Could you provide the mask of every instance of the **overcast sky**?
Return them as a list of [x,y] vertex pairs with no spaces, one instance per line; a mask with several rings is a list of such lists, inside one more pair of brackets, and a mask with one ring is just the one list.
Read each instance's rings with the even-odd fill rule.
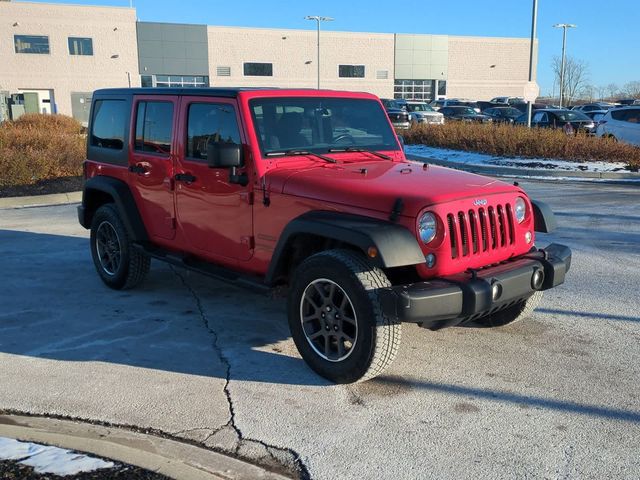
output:
[[[372,32],[524,37],[530,37],[532,0],[414,0],[392,1],[370,0],[282,0],[278,1],[238,0],[197,0],[191,1],[133,0],[139,20],[150,21],[206,24],[210,25],[308,29],[315,29],[315,23],[303,20],[304,15],[322,15],[334,17],[334,21],[322,27],[333,30]],[[553,87],[552,58],[561,53],[562,31],[551,26],[557,23],[573,23],[579,27],[568,31],[567,54],[588,63],[591,84],[598,86],[615,83],[621,86],[630,81],[640,80],[640,53],[638,37],[640,30],[640,0],[539,0],[538,29],[539,48],[538,81],[543,95],[551,93]],[[129,0],[48,0],[48,3],[74,3],[98,5],[129,6]]]

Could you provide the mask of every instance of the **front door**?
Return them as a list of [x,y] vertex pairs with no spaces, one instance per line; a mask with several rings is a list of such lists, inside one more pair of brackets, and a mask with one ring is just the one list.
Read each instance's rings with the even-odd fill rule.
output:
[[[250,185],[244,186],[230,182],[230,168],[210,168],[207,163],[207,146],[212,142],[246,144],[235,100],[226,98],[215,99],[210,97],[183,97],[180,108],[180,125],[179,154],[177,158],[176,204],[178,225],[191,251],[198,252],[208,257],[216,257],[224,263],[235,260],[248,260],[252,255],[252,209],[249,191]],[[247,171],[244,167],[237,170],[239,174]]]
[[130,147],[130,178],[134,196],[150,237],[158,239],[173,239],[175,235],[175,216],[173,183],[175,151],[173,126],[177,115],[177,96],[135,96],[133,108],[132,143]]

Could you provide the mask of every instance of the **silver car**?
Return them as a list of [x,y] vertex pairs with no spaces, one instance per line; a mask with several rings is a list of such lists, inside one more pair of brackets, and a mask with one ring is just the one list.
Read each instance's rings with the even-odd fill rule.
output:
[[610,109],[602,118],[597,125],[596,134],[599,137],[605,137],[628,143],[633,145],[640,146],[640,106],[625,107]]
[[444,115],[438,112],[425,102],[415,101],[407,101],[406,103],[409,114],[410,120],[412,124],[426,123],[431,124],[444,124]]

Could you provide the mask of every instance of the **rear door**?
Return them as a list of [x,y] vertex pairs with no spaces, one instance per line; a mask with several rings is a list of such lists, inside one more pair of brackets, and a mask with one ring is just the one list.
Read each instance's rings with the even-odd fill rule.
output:
[[[181,101],[179,151],[176,172],[183,180],[176,181],[176,204],[178,225],[191,251],[210,257],[217,257],[223,264],[233,260],[249,260],[253,252],[252,208],[250,191],[251,184],[245,186],[230,182],[230,168],[210,168],[207,163],[207,145],[214,142],[247,145],[235,99],[228,98],[194,97],[184,96]],[[246,166],[238,169],[238,174],[246,173]],[[245,149],[245,163],[248,163],[248,149]]]
[[175,235],[175,216],[173,184],[175,153],[174,131],[173,127],[177,113],[177,96],[134,96],[132,123],[132,132],[129,159],[130,181],[135,199],[142,216],[149,235],[161,239],[173,239]]

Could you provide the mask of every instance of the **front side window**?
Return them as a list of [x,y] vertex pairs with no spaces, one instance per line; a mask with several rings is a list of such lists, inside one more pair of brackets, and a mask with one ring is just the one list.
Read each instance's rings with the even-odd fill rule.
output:
[[273,76],[273,63],[263,63],[249,62],[243,64],[243,71],[245,76]]
[[344,78],[365,78],[365,65],[339,65],[339,77]]
[[231,105],[225,104],[201,103],[194,103],[189,106],[187,125],[187,134],[186,157],[201,160],[206,160],[207,156],[208,145],[214,143],[227,143],[240,144],[241,142],[238,124],[235,110]]
[[142,101],[138,103],[136,122],[135,141],[135,150],[138,151],[166,156],[170,155],[171,146],[173,115],[173,104],[169,102]]
[[93,106],[93,119],[90,140],[92,146],[116,150],[122,150],[124,145],[124,139],[127,122],[126,107],[126,102],[122,100],[96,100]]
[[399,147],[382,105],[375,100],[346,98],[316,97],[281,97],[279,98],[258,98],[250,101],[250,107],[256,131],[263,154],[281,152],[291,149],[302,149],[318,153],[326,153],[333,149],[343,149],[347,147],[372,150],[398,150]]
[[14,35],[14,45],[16,53],[25,54],[50,54],[49,37],[47,36],[24,35]]
[[93,54],[93,46],[91,38],[73,37],[69,37],[68,40],[69,55],[92,56]]

